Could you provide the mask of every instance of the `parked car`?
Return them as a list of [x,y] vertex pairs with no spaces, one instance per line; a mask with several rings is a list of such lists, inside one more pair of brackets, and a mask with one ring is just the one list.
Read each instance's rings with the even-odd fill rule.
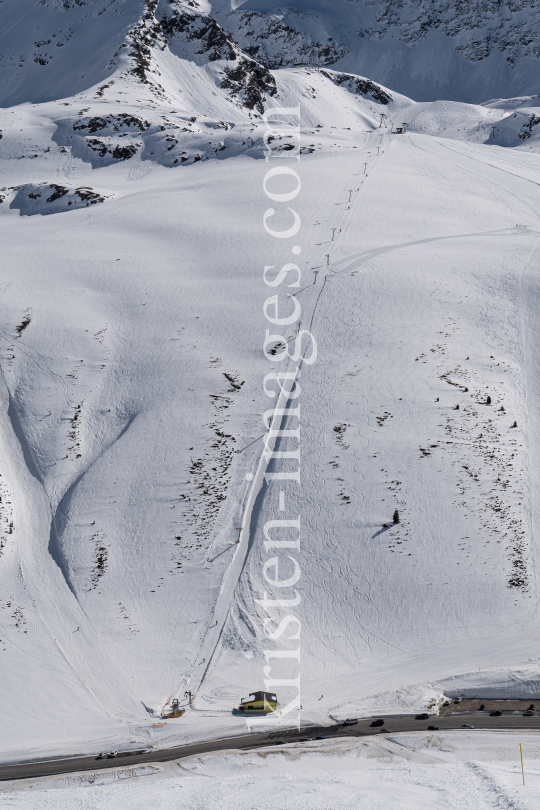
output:
[[384,726],[384,722],[386,722],[382,719],[376,719],[378,720],[374,720],[370,725],[372,727],[380,726]]
[[528,710],[523,713],[523,716],[534,716],[535,712],[531,710]]
[[436,730],[440,730],[439,727],[435,726],[430,726],[426,729],[431,731]]
[[315,740],[324,740],[327,738],[324,736],[316,736]]
[[472,729],[475,727],[469,724],[462,724],[461,728],[464,729]]
[[344,725],[352,725],[357,724],[358,720],[357,718],[348,718],[343,721],[344,723]]
[[459,698],[454,699],[454,704],[458,704],[462,702],[462,698],[461,697],[457,697]]
[[450,706],[452,701],[450,700],[448,700],[442,703],[443,707],[445,707]]
[[427,713],[421,713],[414,718],[417,720],[423,720],[428,719],[430,715]]
[[108,756],[107,752],[102,752],[101,754],[100,752],[97,758],[98,759],[103,759],[107,757]]
[[388,729],[383,727],[383,728],[380,729],[380,733],[392,733],[391,730]]
[[495,710],[495,711],[490,712],[489,716],[501,716],[502,714],[503,713],[499,710]]
[[118,751],[112,751],[108,753],[107,757],[109,758],[113,758],[117,757],[118,753]]

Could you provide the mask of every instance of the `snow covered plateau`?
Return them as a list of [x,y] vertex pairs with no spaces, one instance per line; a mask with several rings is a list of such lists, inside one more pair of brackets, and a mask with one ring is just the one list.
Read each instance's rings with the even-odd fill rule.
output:
[[[251,691],[273,683],[285,713],[271,722],[325,723],[381,713],[436,712],[444,696],[540,698],[540,318],[540,2],[364,2],[360,0],[294,0],[279,8],[264,0],[0,0],[0,679],[2,699],[0,764],[116,749],[158,748],[250,732],[235,706]],[[528,793],[518,793],[516,734],[442,732],[435,736],[396,735],[387,742],[336,741],[264,753],[237,753],[82,777],[3,785],[0,806],[29,808],[338,807],[538,807],[540,747],[534,734],[520,736],[530,754]],[[188,689],[196,698],[181,718],[163,720],[175,697],[184,705]],[[275,107],[288,108],[281,125],[266,116]]]

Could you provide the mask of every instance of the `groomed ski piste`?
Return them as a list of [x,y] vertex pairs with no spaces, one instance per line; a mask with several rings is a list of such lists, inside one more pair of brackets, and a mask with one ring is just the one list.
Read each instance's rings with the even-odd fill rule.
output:
[[[1,234],[0,672],[3,700],[1,762],[172,745],[250,732],[243,717],[232,713],[241,698],[263,687],[269,652],[284,646],[268,637],[289,611],[264,611],[260,601],[298,594],[302,724],[334,722],[348,717],[433,710],[444,695],[540,698],[538,639],[538,489],[540,182],[538,95],[473,104],[450,101],[417,102],[364,78],[326,68],[290,67],[269,71],[256,86],[262,108],[300,106],[301,161],[287,158],[288,138],[278,136],[270,145],[284,156],[266,163],[262,112],[220,79],[229,62],[202,58],[198,42],[159,42],[159,32],[142,82],[126,49],[103,80],[100,62],[81,85],[58,72],[41,88],[27,59],[0,112]],[[302,342],[302,356],[289,365],[263,353],[266,298],[280,291],[264,284],[263,270],[291,262],[301,269],[300,285],[286,289],[301,308],[300,321],[284,328],[287,341],[306,328],[317,343],[316,361],[307,363],[314,342]],[[271,205],[262,184],[271,165],[294,167],[302,187],[292,206],[302,219],[294,238],[277,240],[264,229],[263,215]],[[269,558],[263,530],[271,520],[301,518],[300,550],[292,552],[302,573],[292,589],[273,588],[263,573]],[[264,377],[285,371],[297,376],[298,400],[267,396]],[[163,721],[162,707],[189,690],[196,696],[182,717]],[[267,475],[301,467],[301,483],[276,484]],[[300,439],[264,437],[274,408],[273,430],[299,431]],[[359,757],[364,743],[331,742],[332,754],[351,744]],[[377,753],[390,768],[403,769],[392,753]],[[276,195],[292,188],[285,178],[274,178]],[[277,211],[275,228],[289,227],[290,215]],[[295,573],[284,551],[280,579]],[[228,763],[235,773],[248,755],[237,754]],[[299,462],[268,454],[301,452]],[[295,696],[283,689],[282,704]],[[55,81],[66,95],[54,96]]]

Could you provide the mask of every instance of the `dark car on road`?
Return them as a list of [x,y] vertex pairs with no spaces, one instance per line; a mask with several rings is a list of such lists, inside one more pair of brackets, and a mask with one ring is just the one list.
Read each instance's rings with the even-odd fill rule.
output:
[[427,713],[421,713],[414,718],[417,720],[423,720],[428,719],[430,715]]
[[384,722],[386,722],[382,719],[376,719],[378,720],[374,720],[370,725],[371,727],[384,726]]
[[435,726],[428,726],[427,730],[433,731],[434,730],[440,730],[439,727]]
[[534,716],[535,712],[532,710],[528,710],[523,713],[523,716]]
[[489,716],[501,716],[502,714],[503,713],[499,710],[495,710],[495,711],[490,712]]

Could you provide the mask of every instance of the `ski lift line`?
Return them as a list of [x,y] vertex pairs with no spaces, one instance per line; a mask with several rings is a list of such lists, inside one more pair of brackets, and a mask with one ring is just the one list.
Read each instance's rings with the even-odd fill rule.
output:
[[265,433],[260,436],[252,441],[251,443],[240,449],[235,450],[235,453],[239,454],[250,447],[257,442],[262,438],[267,435],[269,434]]
[[[212,662],[230,610],[231,600],[245,564],[250,545],[250,527],[254,505],[263,487],[265,474],[276,443],[279,431],[285,418],[283,413],[290,396],[281,388],[269,428],[270,437],[260,455],[257,471],[253,478],[251,488],[243,512],[241,522],[242,527],[234,555],[223,582],[213,613],[216,618],[217,624],[208,630],[201,646],[186,685],[190,683],[192,677],[197,679],[196,691],[199,691]],[[311,332],[317,308],[326,285],[328,270],[320,281],[318,271],[315,276],[314,289],[320,282],[320,289],[311,308],[311,315],[304,310],[304,319],[309,318],[308,332]],[[303,355],[298,361],[289,360],[288,371],[293,372],[295,381],[303,363]],[[204,661],[205,665],[200,674],[196,675],[196,670]],[[308,351],[311,340],[305,347],[304,353]],[[375,162],[381,162],[382,156]],[[262,436],[253,442],[259,441]],[[204,658],[200,660],[204,652]]]
[[[209,630],[200,648],[199,656],[194,663],[188,683],[195,677],[197,685],[196,691],[199,691],[211,664],[229,614],[232,598],[244,566],[251,543],[250,531],[253,508],[264,484],[266,472],[285,416],[283,412],[289,399],[289,394],[282,388],[279,394],[270,426],[270,436],[260,456],[257,471],[253,478],[251,488],[245,504],[241,520],[242,528],[236,550],[221,588],[214,611],[219,623]],[[293,379],[297,379],[303,360],[303,356],[296,360],[289,359],[288,372],[295,374]],[[311,324],[325,284],[323,279],[319,293],[311,308],[311,316],[307,313]],[[203,662],[205,665],[200,674],[195,674],[197,669]],[[309,343],[305,347],[304,353],[308,351]],[[320,283],[318,275],[316,284]],[[204,653],[204,659],[199,659]]]
[[291,294],[290,293],[290,297],[294,297],[304,290],[308,289],[313,286],[314,286],[315,281],[305,287]]
[[[332,258],[340,248],[345,235],[344,228],[346,232],[345,218],[346,216],[345,211],[351,210],[352,195],[355,191],[359,192],[361,190],[361,186],[356,189],[348,189],[349,193],[349,201],[345,201],[344,203],[338,203],[335,205],[343,204],[348,206],[342,213],[338,224],[335,229],[336,233],[341,235],[341,239],[332,240],[334,247],[332,254]],[[374,161],[369,178],[373,171],[381,162],[386,153],[384,149],[380,155],[374,156],[373,161]],[[353,204],[353,212],[360,203],[360,196],[359,194]],[[330,267],[331,254],[324,254],[327,261],[325,267]],[[368,145],[369,137],[365,140],[364,145]],[[367,180],[369,176],[364,174],[362,176]],[[369,162],[365,162],[363,166],[367,167]],[[339,224],[343,224],[343,228],[339,228]],[[354,172],[352,176],[357,176]],[[360,184],[363,185],[363,179]],[[341,258],[338,262],[343,261]],[[329,272],[333,274],[333,270]],[[350,184],[354,186],[354,183]]]
[[227,547],[217,554],[212,558],[208,558],[206,561],[209,563],[211,563],[228,551],[236,545],[237,545],[237,541],[233,542],[235,543],[230,543]]
[[[510,231],[506,229],[502,230],[486,232],[481,234],[476,233],[439,237],[433,237],[427,240],[419,240],[412,242],[399,244],[371,250],[363,254],[357,254],[346,259],[338,259],[336,264],[342,264],[346,262],[352,263],[338,270],[334,268],[328,272],[333,275],[339,275],[344,271],[359,266],[356,262],[359,258],[359,265],[374,257],[391,251],[436,241],[446,240],[454,238],[473,238],[478,236],[509,235]],[[460,155],[465,153],[446,144],[441,144],[447,149]],[[380,162],[385,154],[385,150],[376,161],[376,165]],[[506,172],[521,179],[529,179],[524,178],[511,172]],[[530,235],[540,235],[535,231],[529,231]],[[535,181],[529,181],[539,185]],[[501,169],[504,173],[507,170]],[[413,143],[414,146],[419,147]]]

